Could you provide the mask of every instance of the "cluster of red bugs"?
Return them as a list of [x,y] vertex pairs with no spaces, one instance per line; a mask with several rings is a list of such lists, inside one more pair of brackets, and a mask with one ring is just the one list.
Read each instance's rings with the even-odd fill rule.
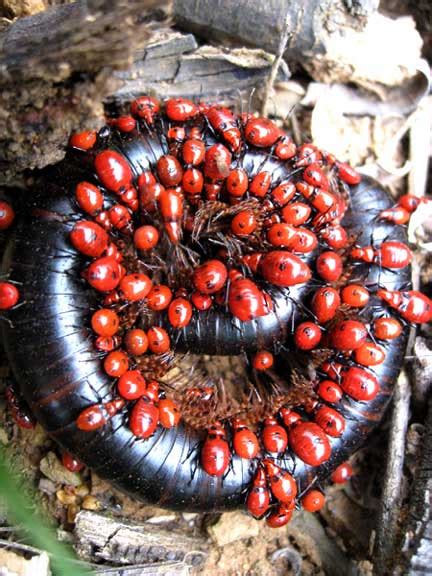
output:
[[[160,380],[142,372],[139,359],[148,355],[160,360],[176,348],[168,333],[186,328],[194,317],[212,308],[226,310],[243,323],[272,313],[273,303],[266,285],[284,289],[309,282],[314,275],[324,284],[312,293],[309,318],[293,327],[292,347],[301,351],[326,349],[354,360],[349,366],[328,359],[318,367],[326,377],[313,384],[318,398],[307,407],[314,421],[306,421],[291,407],[282,407],[257,426],[241,416],[211,425],[201,448],[200,462],[207,475],[224,476],[233,453],[244,459],[259,460],[246,503],[248,511],[257,518],[266,515],[269,527],[283,526],[291,517],[298,498],[296,479],[273,460],[288,449],[310,466],[319,466],[331,457],[330,437],[342,436],[346,423],[336,406],[344,394],[362,403],[374,399],[380,390],[379,380],[367,369],[385,360],[384,342],[400,336],[403,322],[422,323],[432,320],[432,301],[418,291],[373,290],[403,321],[389,314],[368,326],[357,313],[371,300],[370,288],[345,281],[346,270],[355,262],[373,263],[392,270],[408,266],[413,256],[402,242],[387,240],[376,246],[358,247],[341,224],[347,205],[344,187],[360,183],[360,176],[352,167],[311,144],[296,145],[273,121],[248,114],[235,115],[229,108],[177,98],[163,103],[146,95],[131,102],[129,114],[108,120],[110,128],[126,135],[145,127],[151,131],[163,119],[167,152],[156,161],[154,167],[135,175],[126,157],[113,148],[98,149],[98,134],[89,131],[72,135],[68,146],[92,157],[95,175],[94,182],[82,181],[75,186],[75,202],[84,216],[74,223],[70,236],[71,245],[89,260],[81,274],[87,283],[100,294],[100,307],[89,318],[96,349],[102,353],[105,373],[115,380],[113,399],[87,408],[77,417],[76,426],[87,432],[105,426],[112,416],[128,408],[128,425],[136,438],[147,439],[158,427],[175,427],[182,417],[178,407]],[[228,240],[226,247],[216,243],[210,257],[195,258],[180,286],[167,271],[153,274],[155,255],[175,261],[184,246],[207,241],[201,234],[203,208],[212,211],[215,238],[222,231]],[[242,157],[250,149],[264,151],[293,169],[286,180],[274,183],[272,173],[264,168],[251,177],[242,165]],[[381,219],[404,225],[422,200],[405,194],[394,208],[382,212]],[[13,283],[0,282],[0,310],[16,305],[20,296]],[[250,363],[255,371],[267,371],[274,365],[274,350],[257,350]],[[324,494],[314,488],[301,496],[302,507],[312,512],[324,505]],[[14,214],[9,205],[0,202],[0,230],[12,225]],[[333,474],[334,482],[343,482],[353,473],[348,465],[341,465]],[[137,321],[142,313],[157,319],[145,329]],[[80,464],[68,454],[63,463],[73,470]],[[137,311],[131,322],[127,315],[130,307]],[[322,247],[314,260],[306,259]],[[207,226],[208,238],[212,238],[212,229]],[[242,248],[230,252],[228,245]],[[341,306],[348,314],[340,316]]]

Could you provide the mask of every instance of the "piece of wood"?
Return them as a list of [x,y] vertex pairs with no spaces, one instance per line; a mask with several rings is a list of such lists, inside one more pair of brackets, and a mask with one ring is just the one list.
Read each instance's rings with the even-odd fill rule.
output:
[[276,55],[286,20],[288,20],[289,37],[285,53],[288,58],[300,61],[324,50],[322,39],[328,28],[342,29],[347,26],[360,29],[364,22],[362,17],[376,10],[377,2],[351,3],[363,6],[363,10],[347,9],[347,3],[340,0],[268,0],[264,3],[251,0],[174,0],[173,16],[181,28],[192,32],[206,39],[211,39],[221,43],[227,40],[245,45],[260,47]]
[[[119,101],[127,101],[145,93],[152,93],[161,98],[178,96],[194,98],[217,99],[238,102],[240,93],[249,94],[252,89],[263,85],[271,70],[273,57],[262,50],[242,48],[229,50],[219,47],[205,45],[199,47],[193,35],[165,30],[154,38],[143,54],[138,53],[133,64],[128,70],[116,73],[116,77],[122,80],[123,84],[109,99]],[[287,80],[288,74],[282,69],[279,73],[279,80]]]
[[102,121],[104,111],[102,101],[119,83],[112,76],[112,70],[125,68],[131,63],[133,53],[147,44],[151,34],[143,17],[147,10],[161,3],[154,0],[80,0],[72,4],[57,6],[46,11],[16,20],[0,34],[0,183],[10,182],[26,169],[43,167],[62,158],[69,133],[78,126],[82,129],[97,127]]
[[377,523],[377,530],[374,554],[374,574],[382,576],[390,573],[394,567],[396,540],[399,528],[398,524],[402,499],[403,468],[405,453],[405,442],[410,412],[411,389],[406,374],[402,373],[397,382],[394,395],[387,463],[384,476],[383,489]]
[[[151,38],[147,27],[137,15],[138,6],[141,15],[147,4],[137,0],[127,3],[127,11],[120,11],[123,1],[93,0],[87,4],[83,2],[62,6],[18,21],[7,29],[3,39],[3,50],[0,54],[0,87],[4,88],[0,96],[0,184],[11,182],[29,168],[42,168],[62,159],[69,134],[75,129],[97,129],[103,122],[103,101],[127,102],[145,93],[156,94],[159,98],[181,96],[239,103],[239,93],[245,94],[245,102],[253,89],[263,85],[270,73],[273,57],[262,50],[241,48],[231,50],[210,46],[199,46],[193,35],[177,32],[162,24],[153,27]],[[283,68],[277,77],[283,81],[289,77]],[[126,22],[124,33],[122,28],[114,25],[120,19]]]
[[426,428],[423,443],[423,450],[420,463],[415,475],[414,484],[410,490],[411,496],[407,521],[402,528],[402,537],[401,554],[405,564],[403,573],[412,576],[422,576],[431,573],[432,559],[432,444],[432,399],[428,401],[428,413],[425,424]]
[[187,536],[180,532],[153,525],[149,523],[137,524],[113,518],[100,514],[88,511],[82,511],[77,515],[75,527],[76,548],[81,558],[94,562],[103,560],[107,562],[125,565],[130,564],[149,563],[159,561],[180,561],[190,565],[196,566],[205,561],[207,554],[207,543],[203,538]]

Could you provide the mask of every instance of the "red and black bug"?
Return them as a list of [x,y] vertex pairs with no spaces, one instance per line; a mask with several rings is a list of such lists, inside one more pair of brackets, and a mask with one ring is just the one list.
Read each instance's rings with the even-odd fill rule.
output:
[[[21,306],[8,297],[3,308],[10,322],[2,325],[7,352],[22,396],[37,419],[69,453],[136,498],[178,510],[221,510],[246,506],[254,516],[268,515],[268,524],[275,527],[289,522],[300,493],[305,509],[318,510],[323,504],[322,494],[307,490],[311,482],[323,480],[358,447],[385,409],[405,351],[408,324],[431,320],[431,300],[409,288],[409,252],[403,227],[382,215],[394,205],[381,186],[341,162],[326,163],[317,147],[308,143],[298,147],[269,119],[239,116],[227,109],[176,98],[164,104],[149,96],[133,101],[130,113],[112,121],[104,133],[72,136],[66,160],[46,172],[43,184],[32,197],[14,228],[3,266],[11,286],[19,285]],[[238,356],[243,362],[243,376],[236,376],[237,398],[206,371],[202,358]],[[185,351],[199,367],[182,367]],[[316,360],[311,351],[325,350],[326,362]],[[170,380],[171,369],[183,376]]]

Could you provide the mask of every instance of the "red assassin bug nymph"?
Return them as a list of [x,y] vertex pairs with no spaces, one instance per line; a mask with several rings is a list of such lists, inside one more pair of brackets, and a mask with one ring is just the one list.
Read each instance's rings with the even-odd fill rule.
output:
[[[268,516],[269,526],[284,525],[302,500],[308,509],[320,509],[324,500],[316,490],[307,499],[303,497],[351,455],[383,415],[403,360],[409,322],[431,320],[431,302],[423,296],[421,316],[413,312],[419,296],[410,291],[410,257],[404,228],[379,216],[392,207],[392,200],[378,184],[308,143],[298,147],[271,120],[236,114],[221,106],[198,104],[179,98],[164,103],[144,96],[131,103],[130,115],[112,121],[93,138],[72,137],[65,160],[47,172],[43,187],[27,198],[4,257],[3,272],[20,286],[21,305],[6,311],[2,328],[8,356],[18,383],[18,392],[39,422],[64,449],[133,497],[176,510],[227,510],[247,505],[254,516]],[[242,369],[229,376],[223,362],[236,356]],[[215,361],[200,362],[203,355]]]

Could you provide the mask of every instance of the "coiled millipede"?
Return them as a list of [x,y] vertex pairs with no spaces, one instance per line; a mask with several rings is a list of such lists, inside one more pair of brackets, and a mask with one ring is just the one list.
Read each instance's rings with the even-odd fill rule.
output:
[[[360,177],[354,169],[308,143],[298,146],[270,120],[180,98],[162,103],[146,95],[131,103],[129,114],[110,119],[102,131],[73,134],[65,160],[50,170],[42,187],[28,197],[5,254],[2,271],[9,276],[0,286],[0,304],[8,321],[1,323],[8,355],[21,395],[38,421],[63,448],[133,497],[169,508],[193,511],[246,507],[255,517],[266,517],[269,526],[284,525],[298,504],[315,511],[323,505],[320,483],[357,448],[384,413],[404,357],[409,323],[428,322],[432,316],[431,300],[410,288],[410,253],[403,225],[421,201],[405,194],[396,205],[375,181]],[[11,406],[19,417],[19,402],[15,397]],[[3,209],[0,221],[12,220]]]

